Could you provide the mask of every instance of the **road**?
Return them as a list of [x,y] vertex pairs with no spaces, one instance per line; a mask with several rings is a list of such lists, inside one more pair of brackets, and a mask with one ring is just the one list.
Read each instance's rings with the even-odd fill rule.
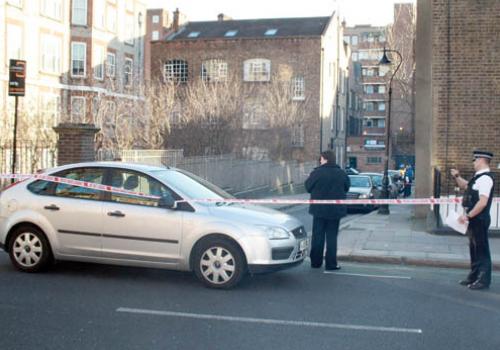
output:
[[[0,349],[6,349],[205,349],[371,349],[459,349],[500,349],[500,274],[494,272],[492,288],[487,291],[471,291],[456,282],[466,274],[463,270],[348,263],[337,273],[325,273],[320,270],[310,270],[308,262],[294,269],[268,275],[248,276],[237,289],[227,291],[211,290],[203,287],[190,273],[77,263],[57,263],[48,273],[30,274],[17,272],[10,263],[7,254],[0,252]],[[299,217],[307,216],[305,207],[296,207],[287,211]]]

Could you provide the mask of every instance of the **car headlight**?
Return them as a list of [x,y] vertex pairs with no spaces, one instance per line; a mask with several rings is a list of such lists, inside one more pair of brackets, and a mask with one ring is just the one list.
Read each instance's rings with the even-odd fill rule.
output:
[[281,227],[275,226],[259,226],[266,234],[269,240],[281,240],[288,239],[291,237],[289,232],[285,229]]
[[371,196],[368,194],[362,194],[358,197],[361,199],[367,199]]

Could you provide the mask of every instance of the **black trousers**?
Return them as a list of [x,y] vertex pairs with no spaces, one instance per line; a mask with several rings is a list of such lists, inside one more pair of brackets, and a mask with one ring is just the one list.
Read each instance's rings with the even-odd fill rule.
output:
[[469,244],[471,264],[471,271],[469,274],[468,279],[472,281],[478,280],[482,283],[489,285],[491,281],[491,274],[492,266],[488,238],[488,229],[490,225],[490,217],[486,218],[479,218],[470,220],[468,230]]
[[326,237],[326,244],[325,267],[327,269],[331,269],[337,267],[337,241],[340,219],[328,219],[316,217],[313,217],[313,227],[310,258],[311,258],[311,266],[317,268],[322,266],[324,253],[325,239]]

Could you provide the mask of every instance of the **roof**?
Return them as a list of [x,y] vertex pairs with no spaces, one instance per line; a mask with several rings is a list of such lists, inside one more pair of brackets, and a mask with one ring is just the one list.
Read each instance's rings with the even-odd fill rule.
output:
[[[321,36],[327,28],[331,17],[305,17],[303,18],[283,18],[261,19],[237,20],[212,21],[198,22],[188,22],[177,32],[167,37],[167,41],[224,38],[228,39],[245,38],[274,38],[285,37],[308,36]],[[235,35],[227,36],[232,30]],[[199,33],[195,37],[193,33]]]

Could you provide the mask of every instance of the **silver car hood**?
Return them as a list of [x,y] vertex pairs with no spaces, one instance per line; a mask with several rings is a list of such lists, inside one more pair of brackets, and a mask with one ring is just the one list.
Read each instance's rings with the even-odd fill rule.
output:
[[298,219],[276,210],[260,206],[248,204],[229,204],[231,205],[213,206],[209,206],[209,211],[213,216],[222,218],[226,220],[230,218],[235,221],[251,225],[261,225],[280,226],[291,230],[303,225]]

